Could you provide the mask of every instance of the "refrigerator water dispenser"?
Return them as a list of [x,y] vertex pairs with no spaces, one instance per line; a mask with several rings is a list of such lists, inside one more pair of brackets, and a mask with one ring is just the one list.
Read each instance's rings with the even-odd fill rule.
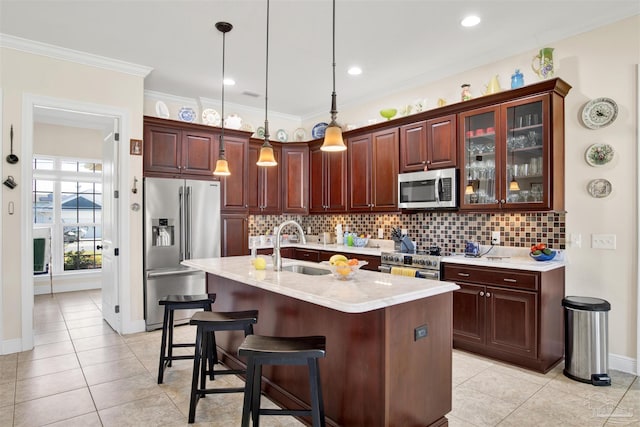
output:
[[172,219],[162,218],[157,219],[152,219],[152,235],[153,237],[152,242],[153,246],[157,246],[166,247],[174,245],[174,227]]

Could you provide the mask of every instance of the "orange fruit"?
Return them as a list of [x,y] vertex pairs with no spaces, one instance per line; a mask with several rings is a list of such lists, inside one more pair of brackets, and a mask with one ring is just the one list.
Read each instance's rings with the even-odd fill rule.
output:
[[350,259],[349,258],[348,265],[353,266],[358,265],[358,260],[354,258]]

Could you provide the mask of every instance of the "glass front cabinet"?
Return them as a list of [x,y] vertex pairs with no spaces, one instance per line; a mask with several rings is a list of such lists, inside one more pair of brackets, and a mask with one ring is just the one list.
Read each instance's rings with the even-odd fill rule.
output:
[[[560,179],[558,192],[562,193],[564,177],[562,173],[564,157],[563,148],[563,126],[552,127],[551,118],[551,94],[542,94],[460,113],[459,120],[461,144],[460,163],[460,209],[475,211],[511,209],[518,210],[542,210],[563,209],[563,200],[553,197],[553,174],[556,180]],[[561,149],[554,151],[552,145],[554,134]],[[557,121],[564,121],[564,117],[557,117]],[[557,167],[552,169],[554,161]]]

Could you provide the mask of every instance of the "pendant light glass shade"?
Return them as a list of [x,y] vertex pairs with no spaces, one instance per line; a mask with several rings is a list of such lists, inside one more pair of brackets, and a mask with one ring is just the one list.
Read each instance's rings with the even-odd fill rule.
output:
[[465,195],[469,195],[474,193],[474,189],[472,184],[469,182],[466,187],[465,190]]
[[335,0],[333,0],[333,31],[332,38],[333,60],[332,64],[333,72],[333,85],[331,109],[330,113],[331,115],[331,122],[325,130],[325,134],[323,143],[320,149],[323,151],[328,151],[333,152],[346,150],[347,148],[343,140],[341,127],[336,123],[337,112],[335,84],[335,69],[336,65],[335,56]]
[[512,178],[511,182],[510,180],[509,189],[511,191],[520,191],[520,188],[518,182],[514,179],[516,178]]
[[272,146],[264,144],[260,149],[259,158],[256,164],[259,166],[269,167],[267,166],[277,166],[277,162],[275,158]]
[[328,126],[325,130],[325,135],[323,144],[321,147],[321,151],[343,151],[347,149],[346,145],[344,143],[342,135],[342,131],[340,127],[336,124]]
[[217,22],[215,26],[223,35],[222,62],[222,86],[221,107],[222,114],[221,129],[221,133],[219,145],[219,158],[216,163],[216,167],[212,175],[221,176],[229,176],[230,174],[229,166],[225,156],[224,137],[224,97],[225,89],[224,91],[225,69],[225,49],[226,33],[230,31],[233,27],[230,23],[224,22]]
[[221,158],[217,160],[216,165],[215,171],[213,173],[214,175],[221,176],[228,176],[231,174],[228,167],[228,163],[226,159]]
[[264,142],[260,149],[258,161],[256,162],[257,166],[266,167],[277,166],[277,162],[274,155],[273,148],[269,141],[268,106],[268,70],[269,48],[269,10],[270,2],[267,0],[267,6],[266,15],[267,19],[266,26],[266,43],[265,76],[265,111]]

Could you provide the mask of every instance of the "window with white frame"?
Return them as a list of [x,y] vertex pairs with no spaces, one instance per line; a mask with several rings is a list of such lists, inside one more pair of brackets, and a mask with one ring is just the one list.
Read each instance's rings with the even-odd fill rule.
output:
[[102,265],[101,230],[102,214],[102,164],[97,160],[77,159],[35,155],[33,159],[33,179],[32,188],[33,222],[34,228],[49,228],[51,232],[51,267],[54,274],[58,274],[90,269],[100,269]]

